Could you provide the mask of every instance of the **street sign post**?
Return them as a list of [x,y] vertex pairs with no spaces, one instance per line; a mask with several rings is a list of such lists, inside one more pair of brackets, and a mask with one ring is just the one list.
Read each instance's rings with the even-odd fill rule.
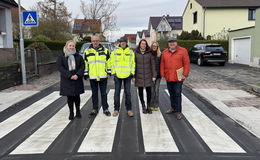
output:
[[19,22],[20,34],[20,46],[21,62],[22,78],[22,82],[23,84],[27,84],[26,75],[25,59],[24,50],[24,42],[23,35],[22,20],[21,9],[21,5],[20,0],[18,0],[19,10],[19,20],[20,24]]
[[19,9],[19,13],[20,31],[20,46],[21,62],[22,76],[22,80],[23,84],[27,84],[26,73],[25,61],[24,48],[23,30],[23,26],[26,27],[34,27],[38,26],[38,15],[36,11],[27,11],[21,12],[21,5],[20,0],[18,0]]

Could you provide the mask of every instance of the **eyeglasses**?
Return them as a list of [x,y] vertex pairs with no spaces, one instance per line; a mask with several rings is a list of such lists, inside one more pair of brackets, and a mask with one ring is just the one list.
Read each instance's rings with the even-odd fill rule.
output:
[[99,42],[99,40],[92,40],[94,41],[90,41],[93,42]]

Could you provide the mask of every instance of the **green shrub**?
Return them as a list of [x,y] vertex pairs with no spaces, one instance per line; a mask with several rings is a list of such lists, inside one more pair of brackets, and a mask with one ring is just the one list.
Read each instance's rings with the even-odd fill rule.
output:
[[41,50],[50,51],[50,50],[47,45],[43,42],[34,42],[32,43],[25,48],[33,48],[37,50]]
[[[33,43],[38,42],[44,43],[50,50],[55,51],[60,51],[58,50],[62,51],[64,46],[65,46],[66,42],[58,41],[38,41],[30,40],[26,40],[24,41],[25,47],[27,47]],[[76,45],[76,49],[79,50],[81,49],[81,46],[85,43],[83,42],[77,42]]]
[[44,35],[38,35],[34,37],[30,40],[36,41],[47,42],[45,41],[50,41],[52,40],[48,37]]
[[[204,43],[212,43],[221,44],[228,53],[229,46],[229,42],[224,40],[178,40],[178,45],[185,48],[189,51],[194,45]],[[162,39],[158,41],[159,44],[161,49],[163,50],[167,48],[168,47],[168,43],[166,39]]]

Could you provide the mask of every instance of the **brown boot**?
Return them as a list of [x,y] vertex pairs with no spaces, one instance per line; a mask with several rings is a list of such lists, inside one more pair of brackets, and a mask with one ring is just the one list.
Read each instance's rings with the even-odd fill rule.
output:
[[117,117],[119,115],[119,111],[118,110],[114,110],[113,115],[113,117]]
[[134,115],[133,111],[132,110],[128,110],[130,111],[127,111],[127,113],[129,117],[133,117]]
[[172,109],[170,109],[165,112],[167,114],[171,114],[176,113],[176,110]]
[[181,120],[182,118],[182,114],[178,112],[177,114],[176,112],[176,118],[177,120]]

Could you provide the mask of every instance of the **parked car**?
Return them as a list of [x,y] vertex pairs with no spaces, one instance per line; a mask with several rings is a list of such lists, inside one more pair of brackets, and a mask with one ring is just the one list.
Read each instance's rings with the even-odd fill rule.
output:
[[[114,49],[113,45],[109,42],[100,42],[101,46],[102,45],[109,50],[110,54]],[[79,52],[79,54],[83,56],[84,54],[85,49],[90,48],[88,47],[92,44],[90,43],[84,43],[81,48]]]
[[207,63],[218,63],[219,65],[224,66],[226,63],[227,58],[227,54],[223,47],[219,44],[198,44],[193,47],[192,48],[189,52],[189,54],[191,62],[195,62],[196,63],[200,66],[201,66]]

